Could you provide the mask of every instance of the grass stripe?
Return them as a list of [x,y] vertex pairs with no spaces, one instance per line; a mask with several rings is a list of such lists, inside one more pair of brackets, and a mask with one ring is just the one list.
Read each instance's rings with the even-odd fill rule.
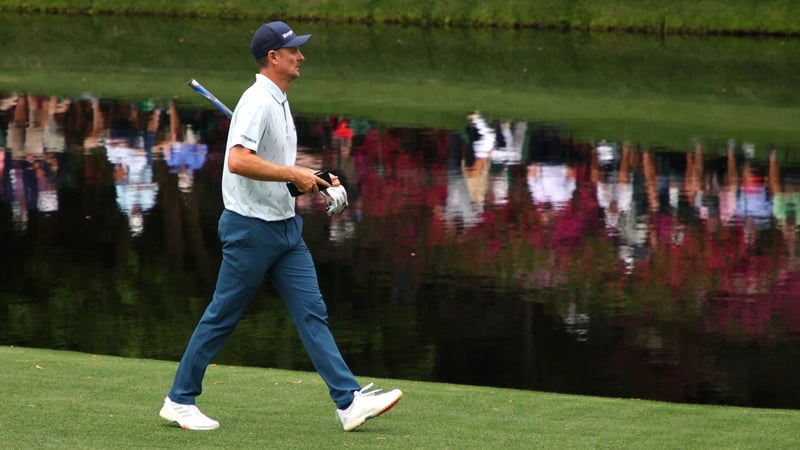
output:
[[388,448],[445,449],[500,448],[792,448],[800,441],[800,411],[678,404],[628,399],[602,398],[494,388],[381,379],[375,380],[383,388],[400,387],[406,392],[402,402],[388,414],[368,422],[355,433],[342,432],[324,386],[315,373],[218,365],[210,367],[205,378],[205,393],[197,402],[206,413],[222,422],[220,430],[209,432],[188,432],[167,424],[158,417],[158,410],[174,373],[175,362],[133,359],[60,351],[2,346],[0,350],[0,379],[0,447],[15,449],[44,448]]

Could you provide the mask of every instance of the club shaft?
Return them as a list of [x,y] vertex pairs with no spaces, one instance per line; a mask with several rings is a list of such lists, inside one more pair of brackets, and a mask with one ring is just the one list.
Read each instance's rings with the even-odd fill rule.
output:
[[191,79],[188,84],[191,88],[207,99],[215,108],[228,117],[232,117],[232,111],[220,100],[197,81],[195,79]]

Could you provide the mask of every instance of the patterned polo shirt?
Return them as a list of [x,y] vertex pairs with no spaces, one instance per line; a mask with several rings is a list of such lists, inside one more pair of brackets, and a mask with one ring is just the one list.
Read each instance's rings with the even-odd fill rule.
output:
[[222,181],[222,195],[225,208],[244,216],[258,218],[267,221],[284,220],[295,216],[295,199],[290,195],[285,182],[258,181],[229,172],[228,161],[230,149],[238,144],[247,148],[261,158],[277,164],[291,166],[295,164],[297,152],[297,139],[296,130],[286,95],[271,80],[260,74],[256,74],[256,81],[242,95],[234,111],[228,133]]

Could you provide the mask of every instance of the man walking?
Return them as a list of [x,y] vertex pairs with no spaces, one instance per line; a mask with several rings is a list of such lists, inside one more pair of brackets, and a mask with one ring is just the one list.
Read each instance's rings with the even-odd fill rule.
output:
[[334,340],[327,319],[327,309],[321,294],[312,257],[302,237],[302,218],[295,214],[295,201],[287,187],[287,182],[294,184],[302,193],[316,193],[328,189],[339,194],[326,196],[328,214],[341,212],[346,205],[346,195],[337,178],[332,175],[330,183],[316,175],[314,170],[296,166],[297,134],[285,92],[291,82],[300,76],[300,67],[305,58],[299,49],[312,35],[296,35],[286,23],[278,21],[261,25],[252,36],[251,49],[258,66],[255,83],[242,94],[233,114],[228,134],[222,181],[224,209],[219,222],[219,233],[223,246],[223,257],[213,297],[190,339],[160,413],[161,417],[189,430],[212,430],[219,427],[219,423],[203,414],[195,405],[195,398],[202,392],[202,381],[207,367],[231,334],[266,274],[278,290],[285,304],[316,370],[328,387],[339,420],[346,431],[355,429],[367,420],[391,409],[404,395],[397,389],[384,393],[367,392],[371,384],[362,389],[345,362]]

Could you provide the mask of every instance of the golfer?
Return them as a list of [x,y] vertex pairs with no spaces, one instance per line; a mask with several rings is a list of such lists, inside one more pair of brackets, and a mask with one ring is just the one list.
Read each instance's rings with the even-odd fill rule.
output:
[[266,275],[279,291],[314,367],[326,384],[344,430],[350,431],[393,407],[403,395],[399,388],[383,393],[378,390],[367,392],[371,384],[362,388],[345,362],[335,342],[327,320],[327,309],[320,291],[312,257],[302,237],[303,220],[295,211],[295,201],[287,188],[287,181],[304,193],[315,193],[322,189],[339,193],[326,197],[328,214],[339,213],[347,205],[346,194],[335,175],[328,182],[316,175],[314,170],[296,166],[297,134],[285,92],[291,82],[300,76],[300,65],[305,60],[300,48],[312,35],[297,36],[285,22],[277,21],[261,25],[252,36],[251,49],[258,66],[255,82],[242,95],[234,111],[228,133],[222,181],[224,210],[219,221],[219,234],[223,249],[223,257],[213,298],[192,334],[176,372],[172,387],[164,401],[160,416],[189,430],[214,430],[220,423],[208,417],[196,407],[195,401],[202,391],[202,382],[206,369],[233,331]]

